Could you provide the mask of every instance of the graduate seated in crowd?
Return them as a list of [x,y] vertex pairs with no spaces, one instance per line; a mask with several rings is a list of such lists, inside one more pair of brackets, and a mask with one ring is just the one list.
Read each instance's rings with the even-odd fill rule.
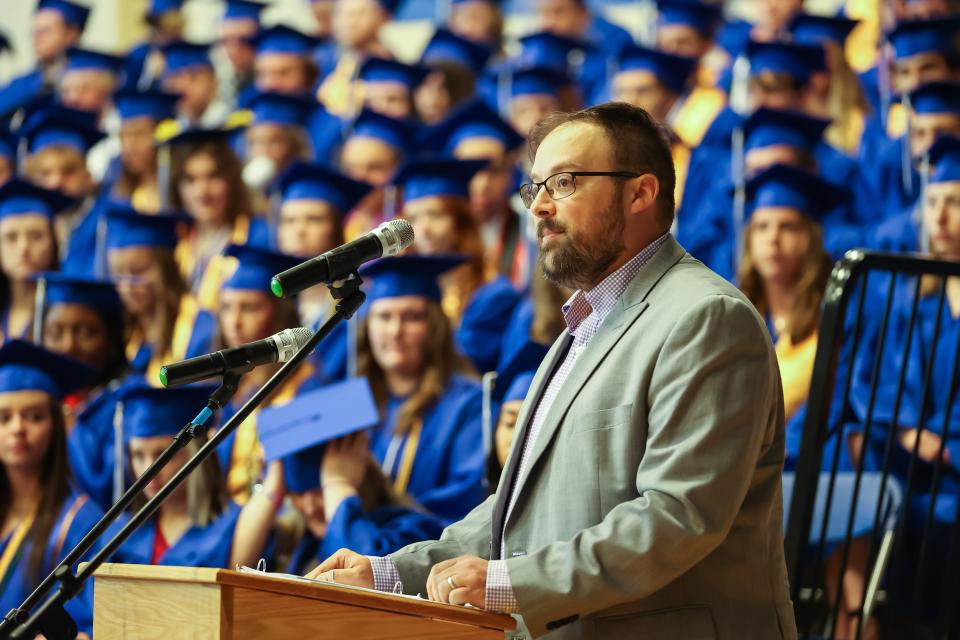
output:
[[[19,340],[8,340],[0,349],[0,606],[8,611],[18,606],[82,538],[102,515],[98,507],[72,484],[68,458],[66,421],[61,403],[66,395],[93,383],[96,374],[81,364]],[[78,596],[66,603],[65,608],[83,634],[91,634],[93,621],[93,583],[88,581]]]
[[[267,338],[280,331],[300,326],[295,300],[278,298],[269,290],[271,277],[301,262],[293,257],[250,246],[231,245],[226,251],[225,270],[229,274],[223,282],[217,315],[219,343],[216,348],[232,348]],[[231,498],[244,505],[264,468],[257,420],[261,408],[288,402],[302,391],[318,386],[317,374],[311,362],[307,361],[231,434],[218,446],[218,454],[227,478],[226,487]],[[222,411],[221,424],[227,421],[281,366],[277,364],[258,367],[243,375],[236,392]]]
[[486,45],[457,35],[444,28],[437,28],[421,54],[420,65],[428,70],[428,74],[414,91],[414,103],[416,114],[424,125],[433,125],[446,118],[449,114],[474,96],[476,89],[476,79],[483,71],[493,53],[493,49]]
[[170,146],[171,170],[169,201],[172,209],[183,211],[195,222],[176,248],[176,258],[181,271],[202,309],[214,312],[224,276],[222,264],[223,253],[229,244],[267,246],[269,239],[268,227],[263,219],[255,217],[250,193],[242,179],[241,161],[229,145],[231,131],[222,129],[184,131],[166,140],[165,144]]
[[229,112],[228,106],[217,101],[217,87],[215,74],[210,57],[209,45],[177,41],[163,47],[164,68],[161,85],[163,90],[181,96],[177,106],[177,118],[184,126],[207,128],[217,127],[223,124]]
[[454,0],[451,4],[447,25],[452,33],[467,40],[485,45],[495,53],[499,53],[503,45],[504,15],[498,0]]
[[414,149],[415,128],[412,123],[387,117],[365,109],[353,122],[344,142],[340,157],[340,168],[344,174],[355,180],[370,184],[374,188],[351,212],[345,228],[345,236],[348,241],[374,228],[382,222],[393,218],[398,213],[396,194],[389,186],[391,179],[406,158]]
[[308,160],[314,155],[304,125],[314,105],[306,99],[291,95],[253,92],[247,97],[243,105],[251,111],[252,120],[244,132],[246,165],[243,173],[246,184],[265,194],[275,179],[297,160]]
[[190,217],[180,214],[158,213],[146,215],[123,203],[110,202],[107,213],[107,258],[110,276],[115,282],[129,320],[125,331],[126,353],[132,373],[144,375],[151,381],[157,381],[162,364],[202,355],[212,349],[216,327],[212,315],[201,313],[196,300],[189,291],[175,259],[175,249],[191,223]]
[[[305,259],[320,255],[344,243],[344,218],[371,190],[371,186],[317,165],[295,163],[278,181],[281,202],[277,230],[277,247],[281,253]],[[322,378],[331,381],[346,378],[348,353],[347,323],[341,321],[309,357]],[[297,308],[302,325],[316,332],[333,315],[335,302],[326,286],[313,286],[297,295]]]
[[403,192],[402,217],[410,222],[415,232],[414,252],[424,256],[456,254],[464,257],[464,263],[440,279],[443,295],[443,309],[454,326],[458,324],[474,293],[488,279],[482,240],[477,222],[469,207],[469,186],[471,178],[486,165],[486,161],[474,161],[447,159],[427,159],[409,161],[398,172],[391,183]]
[[145,213],[157,213],[161,208],[161,197],[158,179],[159,167],[159,155],[155,143],[158,125],[175,117],[175,105],[179,99],[177,95],[154,90],[140,92],[125,90],[113,95],[119,120],[119,157],[107,179],[107,188],[111,199],[128,200],[136,210]]
[[[290,442],[290,431],[274,431],[274,438],[284,441],[282,445],[294,448],[293,452],[283,458],[284,486],[293,508],[277,517],[273,562],[277,570],[304,576],[340,547],[346,545],[360,553],[390,553],[426,534],[440,535],[443,525],[439,519],[416,507],[409,499],[395,493],[370,451],[368,434],[362,431],[331,439],[331,432],[340,433],[340,425],[324,424],[314,417],[314,427],[308,438]],[[264,413],[264,429],[271,428],[276,420]],[[286,407],[295,410],[300,400],[296,400]]]
[[[114,562],[177,566],[233,568],[239,565],[254,566],[262,554],[273,516],[272,505],[264,498],[269,493],[276,493],[282,481],[278,468],[264,479],[267,492],[250,500],[244,510],[228,497],[217,459],[213,454],[164,501],[155,516],[138,528],[113,556]],[[169,389],[160,389],[134,382],[125,387],[121,395],[125,461],[133,477],[140,476],[169,445],[172,437],[197,416],[215,387],[211,386],[192,386]],[[109,528],[105,540],[113,536],[129,521],[131,514],[140,508],[196,454],[207,439],[201,435],[176,454],[125,513]]]
[[[866,470],[879,470],[884,463],[888,438],[892,438],[890,474],[905,485],[912,476],[914,484],[904,530],[913,567],[947,554],[950,526],[954,524],[960,487],[956,474],[960,436],[949,413],[960,324],[960,295],[956,280],[925,275],[918,284],[915,278],[898,279],[881,361],[877,361],[876,341],[881,338],[877,323],[867,326],[863,345],[855,362],[851,403],[859,421],[850,440],[853,459],[863,457]],[[960,190],[960,139],[943,136],[934,144],[930,154],[933,167],[922,202],[922,235],[928,239],[930,258],[952,261],[960,260],[960,209],[956,206]],[[935,600],[943,577],[940,570],[930,570],[922,587]],[[919,557],[920,539],[928,514],[932,512],[933,526],[926,557]],[[909,595],[909,590],[892,587],[895,602]],[[939,466],[938,499],[933,499],[933,476]],[[863,438],[867,419],[872,424],[868,440]],[[878,374],[876,392],[871,392],[871,377]],[[918,293],[916,317],[912,319],[914,294]],[[898,396],[901,375],[903,379],[902,396]],[[927,371],[933,372],[927,388]],[[882,286],[884,301],[888,284]],[[910,461],[916,451],[916,463]]]
[[11,339],[23,339],[32,337],[36,294],[36,274],[58,268],[57,245],[54,229],[55,216],[73,206],[75,201],[57,192],[44,189],[18,179],[12,179],[0,187],[0,342]]
[[481,387],[467,375],[468,367],[455,350],[450,324],[441,307],[441,292],[438,277],[463,262],[459,257],[404,256],[384,258],[361,269],[361,277],[370,279],[366,285],[367,299],[360,325],[358,351],[358,374],[369,380],[382,420],[371,434],[371,449],[397,493],[408,497],[447,523],[461,517],[482,501],[485,494],[482,482],[485,467],[481,430]]
[[101,207],[99,189],[86,163],[87,156],[93,146],[103,139],[104,135],[98,128],[95,115],[62,107],[49,107],[32,112],[21,125],[18,134],[26,143],[27,154],[24,163],[24,176],[39,186],[61,192],[77,201],[69,214],[56,217],[56,228],[62,268],[78,274],[102,275],[102,255],[97,250],[97,229]]
[[238,96],[242,95],[252,86],[254,73],[253,68],[256,50],[254,42],[261,29],[260,24],[260,14],[267,5],[260,2],[249,0],[228,0],[225,4],[224,12],[220,25],[218,44],[227,60],[228,72],[217,77],[221,99],[228,104],[235,104]]

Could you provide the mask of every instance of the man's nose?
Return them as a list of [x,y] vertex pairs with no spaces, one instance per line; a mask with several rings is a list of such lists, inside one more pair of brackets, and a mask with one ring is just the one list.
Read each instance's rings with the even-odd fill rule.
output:
[[541,186],[538,191],[531,205],[530,210],[536,217],[544,217],[554,215],[556,210],[554,201],[547,191],[546,186]]

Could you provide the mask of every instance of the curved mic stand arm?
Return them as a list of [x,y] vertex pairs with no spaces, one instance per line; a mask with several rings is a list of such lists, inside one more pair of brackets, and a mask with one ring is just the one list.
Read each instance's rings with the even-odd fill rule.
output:
[[[49,583],[45,592],[59,581],[59,588],[28,620],[10,633],[0,636],[16,639],[31,639],[38,630],[42,630],[48,639],[72,638],[68,632],[54,627],[49,634],[44,624],[61,616],[63,604],[78,594],[82,586],[137,528],[156,513],[162,503],[186,478],[210,456],[228,435],[234,431],[275,389],[285,382],[298,366],[334,328],[339,322],[350,318],[364,302],[365,295],[360,289],[361,279],[356,273],[330,284],[331,292],[338,301],[335,312],[298,352],[277,371],[201,448],[126,524],[118,533],[105,544],[74,577],[66,558],[43,584]],[[90,538],[86,550],[101,536],[106,527],[123,510],[116,508],[136,489],[138,494],[147,483],[138,481],[107,514],[113,517],[102,525],[98,524],[81,542],[78,548]],[[174,442],[151,467],[166,464],[175,452],[167,454],[193,425],[187,425]],[[75,563],[83,553],[70,553]],[[199,414],[198,419],[209,411],[209,406]],[[33,599],[34,604],[42,598],[42,594]],[[21,606],[22,611],[29,610]]]

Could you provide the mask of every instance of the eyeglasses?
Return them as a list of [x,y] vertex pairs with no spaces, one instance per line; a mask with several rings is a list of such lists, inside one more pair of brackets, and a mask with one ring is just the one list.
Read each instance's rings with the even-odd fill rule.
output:
[[529,209],[532,205],[541,187],[545,187],[548,194],[553,200],[565,198],[573,194],[576,189],[576,178],[580,176],[607,176],[621,178],[633,178],[640,177],[638,173],[615,171],[591,172],[582,171],[578,172],[562,172],[551,175],[542,182],[534,182],[522,184],[519,191],[524,206]]

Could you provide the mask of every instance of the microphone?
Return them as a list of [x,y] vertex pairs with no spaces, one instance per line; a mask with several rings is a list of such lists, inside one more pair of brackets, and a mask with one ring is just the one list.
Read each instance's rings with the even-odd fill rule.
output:
[[346,277],[364,263],[385,255],[393,255],[412,245],[414,238],[414,230],[407,220],[391,220],[380,225],[375,229],[352,241],[293,267],[273,277],[270,290],[278,297],[292,296],[319,283],[329,283]]
[[160,381],[163,386],[178,386],[218,376],[231,371],[246,371],[261,365],[277,362],[286,362],[309,341],[313,334],[309,329],[301,327],[281,331],[268,338],[163,366],[160,371]]

